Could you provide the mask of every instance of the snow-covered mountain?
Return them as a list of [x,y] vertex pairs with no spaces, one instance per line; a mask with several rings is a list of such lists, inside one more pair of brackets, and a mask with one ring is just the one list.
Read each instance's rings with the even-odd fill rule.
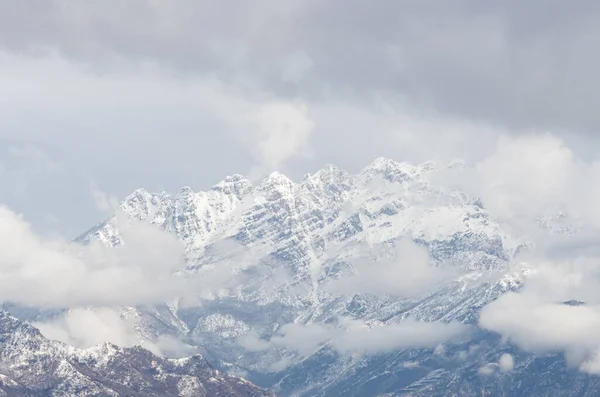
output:
[[75,348],[44,338],[37,329],[10,316],[7,312],[0,310],[0,396],[187,396],[191,397],[214,396],[245,396],[266,397],[275,395],[257,387],[245,380],[224,374],[210,366],[200,355],[182,359],[166,359],[159,357],[140,347],[123,348],[107,343],[85,350]]
[[[523,381],[512,389],[498,381],[521,373],[494,373],[482,378],[479,369],[508,351],[521,359],[515,366],[526,372],[536,366],[561,375],[566,369],[558,355],[540,364],[539,358],[514,351],[496,336],[476,329],[469,338],[424,346],[418,344],[377,351],[340,351],[329,338],[308,352],[281,343],[287,324],[327,326],[350,320],[370,329],[400,326],[411,319],[423,323],[476,325],[479,309],[505,292],[519,288],[528,270],[514,265],[513,256],[528,244],[506,232],[477,198],[435,182],[449,168],[459,173],[465,164],[456,162],[444,167],[433,163],[415,165],[379,158],[355,176],[330,165],[296,183],[276,172],[255,185],[240,175],[229,176],[206,192],[195,192],[186,187],[174,195],[137,189],[120,204],[126,218],[149,223],[177,236],[185,245],[187,267],[181,273],[190,279],[208,277],[214,271],[225,271],[230,277],[217,287],[198,290],[201,305],[182,307],[177,300],[160,307],[130,308],[122,310],[143,337],[151,338],[163,333],[178,335],[201,344],[208,359],[222,369],[245,373],[251,381],[287,396],[478,395],[487,387],[487,393],[523,395],[566,395],[550,381],[542,394]],[[370,277],[369,273],[395,269],[395,263],[404,261],[402,241],[412,241],[427,251],[436,269],[445,272],[444,280],[410,291],[410,284],[418,284],[422,278],[418,268],[405,267],[402,273]],[[99,224],[78,238],[79,242],[100,241],[112,247],[126,243],[118,230],[123,220],[115,217]],[[350,278],[359,283],[340,290],[339,282]],[[360,279],[376,280],[365,288]]]

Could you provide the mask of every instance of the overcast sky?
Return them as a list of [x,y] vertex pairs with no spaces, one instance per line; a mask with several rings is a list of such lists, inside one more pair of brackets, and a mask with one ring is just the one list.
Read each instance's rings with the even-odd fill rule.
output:
[[0,1],[0,201],[25,215],[38,230],[74,237],[104,216],[95,209],[91,191],[96,188],[121,198],[137,187],[174,191],[184,185],[205,190],[231,172],[256,177],[277,169],[296,179],[330,162],[354,172],[379,156],[411,161],[464,159],[478,162],[494,151],[498,136],[548,131],[563,138],[580,158],[592,157],[600,147],[597,132],[600,122],[600,56],[598,52],[600,4],[596,1],[471,1],[383,0],[371,3],[357,0],[162,1],[158,0],[102,1]]

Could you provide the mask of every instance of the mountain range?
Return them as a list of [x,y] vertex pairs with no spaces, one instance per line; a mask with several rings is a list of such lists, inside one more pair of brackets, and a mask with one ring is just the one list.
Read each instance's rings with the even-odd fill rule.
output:
[[[194,297],[199,303],[191,304],[181,297],[160,305],[120,308],[121,315],[133,324],[141,339],[153,340],[167,334],[202,349],[203,356],[221,371],[242,375],[254,383],[284,396],[593,396],[600,386],[597,379],[567,366],[561,354],[535,355],[521,351],[495,334],[478,327],[479,310],[505,293],[519,290],[531,269],[513,259],[530,245],[528,241],[507,231],[480,199],[444,182],[446,172],[462,173],[466,165],[459,161],[446,165],[430,163],[415,165],[379,158],[354,176],[330,165],[296,183],[278,172],[255,184],[241,175],[228,176],[209,190],[197,192],[186,186],[174,195],[137,189],[122,201],[117,215],[98,224],[75,240],[82,244],[98,242],[116,249],[128,242],[120,230],[129,222],[148,224],[177,237],[184,245],[185,264],[174,276],[192,280],[219,280],[202,284]],[[107,345],[101,348],[127,361],[151,354]],[[541,228],[564,230],[561,217],[540,221]],[[160,362],[174,371],[178,365],[166,359]]]

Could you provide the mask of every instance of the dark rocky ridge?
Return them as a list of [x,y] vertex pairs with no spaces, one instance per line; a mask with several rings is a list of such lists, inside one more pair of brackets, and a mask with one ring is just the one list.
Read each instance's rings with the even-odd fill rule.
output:
[[37,329],[14,318],[5,311],[0,310],[0,396],[103,396],[160,397],[177,396],[200,397],[275,397],[273,393],[264,390],[243,379],[227,375],[210,366],[203,357],[198,355],[183,359],[167,359],[160,357],[141,347],[121,348],[108,343],[88,349],[78,349],[44,338]]

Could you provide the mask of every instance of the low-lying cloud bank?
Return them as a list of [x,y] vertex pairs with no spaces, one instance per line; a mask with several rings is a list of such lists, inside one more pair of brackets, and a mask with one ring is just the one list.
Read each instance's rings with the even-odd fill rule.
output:
[[[0,204],[0,239],[4,244],[0,254],[0,301],[41,308],[67,308],[93,306],[129,306],[161,304],[180,298],[180,304],[197,304],[202,296],[233,288],[247,276],[242,270],[259,262],[256,258],[245,253],[243,247],[236,245],[237,254],[243,255],[246,262],[240,267],[228,262],[202,272],[201,277],[183,277],[179,272],[186,267],[184,245],[177,237],[152,225],[129,218],[120,211],[114,221],[121,237],[125,243],[113,248],[94,240],[87,244],[79,244],[56,237],[47,237],[36,234],[22,216]],[[217,247],[219,252],[232,251],[231,244]],[[102,207],[111,208],[115,207],[107,202]]]
[[88,348],[107,341],[123,347],[128,347],[139,345],[150,350],[156,354],[174,357],[187,356],[195,352],[195,348],[170,335],[162,335],[152,341],[142,338],[130,322],[117,309],[105,307],[97,308],[82,308],[72,309],[54,320],[45,322],[36,322],[32,324],[40,330],[44,336],[52,340],[57,340],[78,348]]
[[456,322],[447,323],[437,322],[422,322],[410,318],[396,324],[377,324],[369,325],[360,320],[345,318],[340,318],[336,324],[311,323],[307,324],[297,323],[289,323],[284,325],[279,329],[277,334],[268,340],[262,339],[255,334],[249,334],[239,339],[240,345],[251,351],[263,351],[272,348],[277,348],[295,351],[304,357],[316,351],[325,345],[342,354],[359,353],[383,353],[395,350],[414,347],[433,348],[443,343],[460,339],[469,335],[472,330],[469,326]]
[[183,247],[176,238],[148,225],[132,222],[120,225],[120,230],[128,244],[113,250],[98,243],[82,246],[57,238],[45,238],[34,233],[23,217],[4,207],[0,207],[0,239],[3,243],[3,248],[0,252],[0,300],[41,307],[103,306],[148,304],[164,302],[178,295],[185,288],[185,280],[172,275],[183,266]]
[[569,365],[577,367],[582,371],[594,374],[600,374],[600,338],[598,331],[600,324],[600,306],[574,306],[564,303],[548,301],[525,291],[520,293],[509,293],[486,307],[482,310],[479,323],[481,327],[499,333],[508,341],[516,345],[523,350],[535,353],[541,353],[563,351]]

